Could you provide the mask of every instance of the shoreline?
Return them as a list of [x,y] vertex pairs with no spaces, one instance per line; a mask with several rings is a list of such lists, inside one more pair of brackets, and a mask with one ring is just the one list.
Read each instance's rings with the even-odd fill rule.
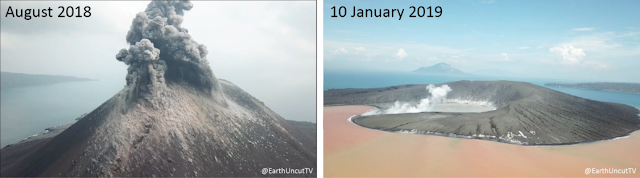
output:
[[75,122],[72,123],[64,124],[56,126],[49,127],[40,132],[27,137],[21,140],[7,145],[1,148],[2,149],[13,146],[18,145],[29,142],[54,137],[74,124]]
[[[363,128],[379,131],[390,133],[412,134],[417,135],[424,135],[446,137],[453,138],[470,139],[495,142],[500,143],[516,145],[525,146],[555,146],[574,145],[587,144],[600,142],[605,141],[611,141],[626,138],[637,132],[640,133],[640,129],[629,132],[624,135],[618,136],[611,138],[590,141],[580,142],[575,142],[555,144],[524,144],[512,142],[501,141],[497,139],[488,139],[478,138],[471,136],[453,134],[439,133],[412,133],[407,130],[397,131],[393,131],[381,130],[364,126],[357,123],[354,119],[361,116],[365,113],[360,113],[362,114],[357,114],[350,117],[346,120],[351,123]],[[380,107],[372,105],[327,105],[322,108],[348,107],[349,106],[362,106],[371,107],[375,109],[380,109]],[[440,113],[456,113],[454,112],[437,112]]]
[[[56,126],[49,127],[44,129],[44,131],[28,136],[23,139],[13,143],[8,144],[0,149],[4,149],[4,148],[29,142],[48,138],[54,137],[74,124],[80,119],[81,119],[89,113],[86,113],[75,119],[75,121],[71,123],[63,124]],[[295,121],[297,122],[306,122],[314,124],[318,124],[313,122],[308,121]],[[288,121],[294,121],[296,120],[285,120]]]
[[546,146],[527,146],[488,141],[476,139],[466,139],[428,135],[406,134],[395,132],[386,132],[348,123],[350,118],[365,112],[374,107],[358,105],[358,106],[324,107],[325,147],[324,154],[325,176],[330,177],[468,177],[600,177],[637,177],[640,173],[630,174],[610,174],[588,175],[584,172],[586,168],[640,168],[640,155],[636,154],[640,146],[640,132],[634,132],[627,137],[613,139],[608,142],[599,141],[587,144],[560,145]]
[[546,85],[546,84],[542,86],[549,87],[562,88],[579,89],[583,90],[598,91],[611,92],[618,93],[633,94],[640,95],[640,93],[629,92],[617,91],[607,90],[595,89],[583,88],[575,87],[571,87],[555,85]]
[[412,132],[408,130],[394,131],[381,130],[373,128],[371,128],[361,125],[354,121],[354,119],[362,115],[353,115],[347,119],[349,122],[361,127],[368,129],[385,132],[394,133],[408,134],[421,135],[425,135],[445,137],[455,138],[468,139],[480,140],[485,141],[490,141],[500,143],[516,145],[525,146],[555,146],[572,145],[587,144],[599,142],[604,141],[611,141],[620,139],[627,138],[636,132],[640,133],[640,129],[632,131],[624,135],[611,138],[590,141],[580,142],[561,143],[557,144],[525,144],[514,142],[500,141],[502,140],[487,138],[480,138],[471,136],[463,135],[451,134],[432,132],[431,133],[425,132]]
[[81,119],[85,117],[88,113],[83,113],[85,114],[82,114],[78,117],[72,122],[71,123],[61,124],[57,126],[52,126],[44,129],[44,131],[39,132],[26,137],[16,142],[12,143],[6,145],[1,148],[0,149],[3,149],[11,146],[29,142],[38,140],[48,138],[54,137],[74,124]]

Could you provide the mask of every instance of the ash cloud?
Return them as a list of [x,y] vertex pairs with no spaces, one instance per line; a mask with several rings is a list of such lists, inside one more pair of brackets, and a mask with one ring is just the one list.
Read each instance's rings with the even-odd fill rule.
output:
[[426,112],[433,111],[435,105],[439,103],[443,103],[446,98],[447,94],[453,90],[447,85],[442,85],[438,87],[432,84],[431,84],[426,87],[427,92],[431,93],[429,97],[422,99],[417,103],[403,102],[398,101],[394,102],[394,105],[389,108],[383,110],[379,109],[375,109],[362,114],[363,116],[370,115],[392,114],[409,113],[413,113]]
[[126,37],[126,41],[131,45],[128,49],[123,49],[116,55],[116,59],[123,62],[128,65],[127,86],[134,87],[137,92],[147,93],[158,90],[170,83],[187,84],[195,88],[209,93],[219,89],[219,85],[209,66],[206,56],[208,53],[206,46],[198,43],[188,34],[188,30],[182,27],[183,18],[184,12],[193,8],[193,4],[188,1],[152,1],[147,7],[145,11],[138,13],[134,19]]

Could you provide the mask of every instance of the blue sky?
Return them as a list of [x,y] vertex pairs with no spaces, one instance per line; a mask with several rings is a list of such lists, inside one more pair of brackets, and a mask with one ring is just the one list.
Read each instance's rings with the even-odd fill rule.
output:
[[[366,70],[408,71],[442,62],[448,63],[457,68],[469,73],[489,75],[545,78],[592,81],[617,81],[640,82],[640,13],[637,9],[640,5],[640,0],[615,1],[566,0],[558,1],[475,0],[461,1],[338,1],[326,0],[323,7],[324,29],[324,70]],[[389,18],[351,18],[354,6],[359,9],[405,9],[401,21],[397,17]],[[409,18],[411,6],[442,6],[443,15],[438,18]],[[347,16],[340,18],[331,18],[333,6],[347,8]]]

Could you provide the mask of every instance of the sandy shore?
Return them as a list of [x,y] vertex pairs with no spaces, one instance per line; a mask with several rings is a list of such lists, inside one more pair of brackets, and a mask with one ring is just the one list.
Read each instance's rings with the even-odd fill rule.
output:
[[[533,177],[640,177],[640,132],[636,131],[627,138],[583,144],[558,146],[523,146],[487,141],[423,135],[393,133],[363,128],[347,121],[349,117],[366,112],[373,108],[368,106],[324,107],[324,175],[330,177],[357,177],[361,176],[372,177],[393,177],[402,176],[423,177],[427,176],[432,177]],[[585,174],[586,168],[613,168],[617,169],[636,168],[636,173],[626,174]]]

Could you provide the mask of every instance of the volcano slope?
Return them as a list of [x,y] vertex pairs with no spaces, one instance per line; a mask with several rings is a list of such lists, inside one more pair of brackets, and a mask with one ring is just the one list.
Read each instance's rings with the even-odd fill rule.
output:
[[[498,109],[479,113],[456,113],[434,112],[357,116],[351,120],[357,124],[366,127],[385,131],[435,135],[481,139],[524,145],[552,145],[571,144],[609,139],[626,135],[640,128],[639,110],[633,107],[621,104],[595,101],[570,95],[528,83],[507,81],[458,81],[445,83],[452,89],[445,98],[472,101],[485,101],[493,104]],[[416,102],[431,95],[424,90],[427,85],[404,85],[390,87],[366,89],[332,89],[324,92],[324,105],[370,105],[384,109],[396,101]]]
[[[315,143],[300,139],[304,131],[293,126],[268,108],[261,102],[230,82],[218,79],[213,75],[206,58],[206,47],[192,40],[186,29],[180,27],[183,11],[191,9],[192,5],[189,1],[152,1],[144,12],[139,13],[133,21],[127,40],[131,47],[120,51],[116,58],[128,65],[127,84],[121,91],[71,126],[54,137],[17,144],[2,149],[1,160],[1,176],[75,176],[88,177],[99,176],[134,177],[169,176],[260,176],[262,168],[316,168],[316,152]],[[292,176],[316,176],[312,174],[292,174]]]

